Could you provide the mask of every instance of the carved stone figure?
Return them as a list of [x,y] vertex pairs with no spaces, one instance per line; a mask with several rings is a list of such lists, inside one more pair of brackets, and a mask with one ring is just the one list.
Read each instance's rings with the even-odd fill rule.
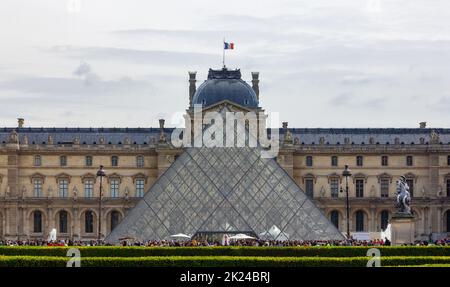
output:
[[325,193],[326,193],[324,186],[322,186],[320,190],[320,193],[321,197],[325,197]]
[[438,133],[434,130],[432,130],[430,136],[430,142],[433,144],[438,144],[440,142],[440,138]]
[[400,176],[399,180],[397,182],[397,186],[396,205],[397,211],[398,213],[411,214],[411,210],[410,205],[411,199],[409,189],[409,187],[406,181],[406,177],[404,176]]
[[287,129],[285,136],[285,142],[290,143],[292,143],[292,133],[288,130]]
[[49,145],[53,145],[53,138],[50,134],[48,137],[48,143]]
[[13,129],[9,135],[8,142],[8,143],[13,144],[18,144],[19,142],[19,140],[17,132],[14,130]]

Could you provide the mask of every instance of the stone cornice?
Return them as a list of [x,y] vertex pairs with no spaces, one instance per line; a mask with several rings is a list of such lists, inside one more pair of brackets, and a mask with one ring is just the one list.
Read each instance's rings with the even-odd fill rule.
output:
[[[450,145],[440,145],[432,147],[428,145],[401,145],[397,146],[393,145],[324,145],[294,145],[294,154],[316,153],[334,155],[338,154],[353,153],[365,153],[363,154],[371,153],[380,155],[399,154],[403,154],[408,153],[415,154],[419,153],[422,154],[438,152],[439,153],[450,153]],[[283,147],[279,150],[282,151]]]
[[147,176],[143,173],[138,173],[132,176],[133,182],[134,183],[135,183],[137,179],[144,179],[145,183],[147,183],[148,176]]
[[62,179],[66,179],[68,182],[69,183],[70,183],[72,176],[66,173],[62,172],[63,173],[60,173],[56,175],[55,176],[57,184],[58,182],[58,181]]
[[34,179],[41,179],[43,184],[45,182],[45,178],[46,176],[38,172],[33,173],[30,177],[30,182],[32,183]]
[[[21,149],[17,151],[20,154],[29,154],[33,155],[38,154],[42,155],[51,154],[60,154],[62,153],[72,155],[85,155],[110,154],[112,153],[132,155],[139,155],[137,154],[149,155],[156,154],[156,150],[155,146],[135,147],[132,146],[128,148],[123,145],[114,147],[109,145],[102,147],[98,145],[96,146],[85,146],[87,147],[80,146],[80,148],[68,147],[56,147],[40,145],[35,147],[30,146],[27,148]],[[0,143],[0,153],[7,150],[2,148],[2,146]]]

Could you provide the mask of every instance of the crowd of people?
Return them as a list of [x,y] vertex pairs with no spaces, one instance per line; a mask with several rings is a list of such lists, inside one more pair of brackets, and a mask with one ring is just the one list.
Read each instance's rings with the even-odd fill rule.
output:
[[[262,240],[258,239],[252,240],[237,240],[226,242],[199,240],[152,240],[145,242],[130,240],[124,240],[119,244],[122,246],[145,246],[149,247],[156,246],[160,247],[197,246],[221,246],[225,245],[230,246],[307,246],[388,246],[392,244],[387,238],[383,240],[378,239],[372,240],[357,240],[353,239],[345,240],[284,240]],[[0,240],[0,246],[110,246],[111,244],[101,241],[94,240],[86,241],[58,240],[50,242],[43,240],[22,240],[18,241],[8,240]],[[433,245],[446,246],[450,246],[450,237],[434,241],[417,241],[413,244],[409,245],[424,246]]]

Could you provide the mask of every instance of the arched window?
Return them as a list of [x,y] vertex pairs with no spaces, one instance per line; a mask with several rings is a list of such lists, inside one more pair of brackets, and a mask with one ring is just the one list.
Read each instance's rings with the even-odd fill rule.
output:
[[446,213],[446,231],[449,232],[450,232],[450,210],[447,210]]
[[63,210],[59,212],[59,232],[62,233],[67,233],[68,231],[68,215],[67,211]]
[[86,211],[85,214],[85,233],[93,233],[94,231],[94,221],[93,212],[91,211]]
[[42,164],[41,156],[39,155],[35,155],[34,160],[34,165],[37,166],[41,166]]
[[112,211],[111,214],[111,223],[110,221],[111,227],[111,231],[114,230],[115,227],[119,224],[120,220],[120,213],[117,211]]
[[382,231],[383,231],[387,228],[389,217],[389,211],[385,210],[384,209],[381,213],[381,219],[380,226]]
[[363,211],[362,210],[358,210],[356,213],[356,229],[355,227],[356,232],[363,232],[364,230],[364,222],[365,216]]
[[446,191],[447,191],[446,193],[447,197],[450,197],[450,179],[447,179],[446,182]]
[[42,231],[42,212],[37,210],[33,212],[33,232],[36,233],[41,233]]
[[118,166],[118,160],[119,162],[118,156],[112,156],[111,159],[111,166],[115,166],[114,167]]
[[331,211],[330,215],[330,219],[333,225],[335,226],[337,226],[335,227],[339,229],[339,212],[336,210],[332,210],[334,211]]

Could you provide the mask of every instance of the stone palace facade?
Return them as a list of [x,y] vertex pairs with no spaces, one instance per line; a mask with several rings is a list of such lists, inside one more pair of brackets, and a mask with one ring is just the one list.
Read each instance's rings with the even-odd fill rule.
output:
[[[164,127],[164,120],[160,120],[160,128],[32,128],[26,126],[23,119],[18,119],[18,126],[0,128],[0,238],[13,240],[36,239],[46,239],[51,229],[56,228],[59,239],[93,240],[98,238],[99,213],[102,221],[101,237],[106,236],[117,225],[164,171],[170,166],[184,150],[167,144],[172,129]],[[348,219],[352,232],[378,232],[385,228],[393,211],[396,181],[401,174],[406,176],[412,192],[412,210],[416,217],[415,234],[417,239],[450,235],[450,129],[436,128],[427,128],[425,123],[421,123],[419,128],[372,128],[368,129],[290,128],[285,122],[280,129],[281,147],[276,160],[341,232],[345,233]],[[197,88],[195,72],[189,72],[189,114],[194,104],[201,104],[210,109],[226,104],[243,111],[263,111],[259,106],[259,73],[253,72],[251,86],[240,79],[240,72],[229,79],[229,85],[222,86],[214,82],[214,78],[219,71],[210,70],[211,77]],[[342,171],[347,163],[353,174],[349,181],[350,199],[350,218],[346,218],[345,193],[340,190],[346,186]],[[99,179],[95,176],[100,165],[105,167],[107,177],[103,179],[102,209],[99,208]]]

